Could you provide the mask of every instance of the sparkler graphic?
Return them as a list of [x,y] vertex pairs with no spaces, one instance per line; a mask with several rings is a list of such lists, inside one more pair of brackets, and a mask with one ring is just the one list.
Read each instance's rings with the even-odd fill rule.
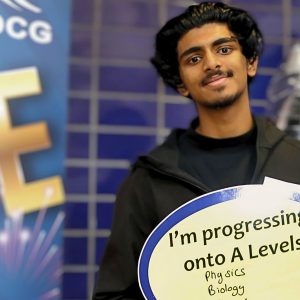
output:
[[14,300],[18,299],[35,300],[56,300],[61,299],[60,283],[62,270],[61,269],[61,251],[55,241],[62,225],[64,217],[64,213],[60,211],[56,215],[53,221],[50,225],[46,224],[49,218],[46,218],[47,209],[43,208],[38,214],[33,226],[29,230],[25,225],[25,217],[21,212],[11,217],[6,217],[4,221],[3,228],[0,232],[0,272],[1,276],[0,283],[0,300]]

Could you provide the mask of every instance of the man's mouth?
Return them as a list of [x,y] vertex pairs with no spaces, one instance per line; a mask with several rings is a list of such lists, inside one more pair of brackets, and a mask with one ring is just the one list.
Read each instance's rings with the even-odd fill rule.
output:
[[233,73],[230,71],[226,72],[220,71],[216,71],[214,72],[209,74],[202,80],[201,84],[204,86],[208,85],[213,86],[218,85],[222,83],[228,78],[233,76]]
[[212,78],[206,80],[204,84],[205,85],[211,85],[211,86],[220,84],[221,83],[228,77],[226,76],[215,76],[211,77]]

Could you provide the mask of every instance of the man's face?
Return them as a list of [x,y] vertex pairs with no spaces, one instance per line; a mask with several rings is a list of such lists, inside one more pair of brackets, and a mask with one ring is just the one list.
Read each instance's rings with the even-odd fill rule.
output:
[[247,77],[255,75],[257,67],[257,60],[251,63],[243,56],[241,47],[233,33],[229,30],[226,24],[212,23],[208,23],[199,28],[195,28],[186,33],[179,41],[177,46],[179,65],[179,70],[183,85],[178,88],[179,93],[185,96],[190,96],[196,103],[199,108],[203,107],[215,109],[229,106],[242,98],[248,104],[248,96]]

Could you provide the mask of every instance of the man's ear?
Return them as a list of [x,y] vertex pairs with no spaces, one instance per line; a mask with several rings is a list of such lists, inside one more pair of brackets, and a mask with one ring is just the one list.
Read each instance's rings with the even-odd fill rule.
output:
[[259,61],[258,57],[250,59],[247,62],[247,73],[249,77],[254,77],[256,74],[258,66],[258,61]]
[[189,92],[183,83],[179,84],[181,85],[177,85],[177,89],[178,93],[185,97],[189,97]]

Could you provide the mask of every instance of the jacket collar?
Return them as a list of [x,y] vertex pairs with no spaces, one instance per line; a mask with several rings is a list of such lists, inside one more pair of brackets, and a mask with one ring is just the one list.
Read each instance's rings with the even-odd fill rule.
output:
[[258,130],[257,131],[257,146],[259,147],[271,149],[272,148],[286,136],[286,133],[285,133],[277,128],[270,119],[260,118],[262,117],[255,117],[254,120],[256,124]]
[[[164,143],[157,147],[146,156],[141,156],[134,167],[144,167],[157,170],[161,172],[174,175],[183,179],[196,183],[195,179],[191,176],[178,168],[178,162],[179,156],[178,143],[180,136],[187,131],[184,129],[174,129],[166,139]],[[254,117],[254,121],[257,127],[257,140],[256,144],[257,154],[257,161],[253,178],[253,182],[257,179],[270,155],[270,151],[284,138],[286,134],[275,127],[271,120],[259,117]],[[195,128],[197,125],[197,120],[193,120],[191,123],[191,128]]]

